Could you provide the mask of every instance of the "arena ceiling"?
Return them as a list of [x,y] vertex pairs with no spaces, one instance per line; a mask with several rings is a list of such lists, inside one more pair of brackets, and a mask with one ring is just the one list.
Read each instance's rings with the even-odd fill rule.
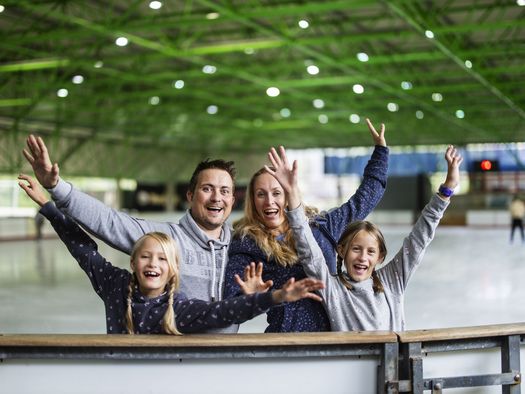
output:
[[386,123],[389,145],[454,144],[460,145],[476,142],[513,142],[525,140],[525,0],[426,0],[373,1],[369,0],[283,1],[268,0],[174,1],[152,2],[148,1],[0,0],[0,145],[0,172],[15,173],[24,168],[20,151],[27,133],[38,133],[46,138],[55,161],[69,174],[126,177],[141,179],[185,179],[198,160],[209,156],[236,160],[242,176],[259,167],[269,146],[282,144],[290,148],[370,146],[370,140],[363,118]]

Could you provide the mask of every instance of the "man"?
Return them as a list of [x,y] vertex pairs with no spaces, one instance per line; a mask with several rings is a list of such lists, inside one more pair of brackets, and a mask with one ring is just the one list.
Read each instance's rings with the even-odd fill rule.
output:
[[180,275],[180,290],[189,297],[210,301],[221,299],[224,273],[227,257],[227,250],[231,237],[230,227],[225,223],[231,212],[234,201],[234,184],[235,170],[231,161],[217,160],[207,160],[198,164],[191,178],[187,197],[190,207],[178,223],[158,222],[136,218],[111,208],[94,198],[77,190],[59,177],[58,163],[52,164],[46,145],[41,138],[30,135],[27,140],[27,148],[22,152],[31,165],[40,184],[49,191],[58,208],[71,217],[89,231],[108,244],[129,255],[135,241],[147,232],[160,231],[169,235],[177,241],[181,258]]

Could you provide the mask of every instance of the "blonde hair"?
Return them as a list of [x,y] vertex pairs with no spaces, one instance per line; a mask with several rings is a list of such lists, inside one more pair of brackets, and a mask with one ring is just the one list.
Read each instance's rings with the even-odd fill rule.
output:
[[[169,268],[169,277],[166,286],[168,289],[168,305],[165,313],[163,317],[162,327],[165,334],[181,335],[176,326],[174,310],[173,309],[174,295],[179,287],[179,252],[176,242],[170,237],[164,233],[160,232],[150,232],[138,239],[134,245],[131,255],[131,260],[134,261],[142,246],[147,239],[151,238],[159,242],[166,257]],[[128,286],[128,291],[126,315],[126,327],[129,334],[134,334],[134,328],[132,316],[132,295],[137,283],[137,279],[134,272]]]
[[283,237],[282,241],[278,241],[274,235],[264,225],[259,215],[256,210],[254,202],[255,196],[254,184],[257,178],[261,175],[268,172],[263,168],[253,175],[247,188],[247,192],[244,207],[244,217],[234,223],[234,236],[239,237],[251,236],[254,239],[258,247],[264,252],[268,259],[275,259],[277,263],[284,267],[293,265],[297,262],[298,258],[295,246],[295,241],[286,216],[284,217],[283,228]]
[[[386,242],[383,235],[379,228],[374,224],[368,221],[356,221],[348,225],[338,241],[337,266],[337,276],[344,286],[351,290],[353,287],[347,276],[343,271],[342,267],[344,261],[341,254],[346,255],[346,252],[349,246],[357,234],[362,230],[375,237],[378,243],[380,259],[383,261],[387,254]],[[377,293],[384,292],[383,286],[375,269],[372,273],[373,287],[374,292]]]

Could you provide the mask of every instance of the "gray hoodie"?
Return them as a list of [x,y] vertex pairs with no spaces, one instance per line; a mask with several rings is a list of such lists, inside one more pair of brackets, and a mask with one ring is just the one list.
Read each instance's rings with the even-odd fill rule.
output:
[[[178,223],[158,222],[136,218],[107,206],[98,200],[76,189],[71,184],[60,179],[57,185],[49,191],[58,208],[72,218],[89,232],[109,245],[125,253],[130,254],[136,240],[148,232],[157,231],[170,235],[177,243],[181,255],[180,268],[180,291],[184,293],[190,298],[195,298],[207,301],[221,300],[224,275],[224,271],[227,261],[227,250],[231,237],[231,231],[227,224],[223,225],[220,240],[210,238],[198,226],[188,210]],[[232,332],[237,330],[237,326],[220,331]]]
[[434,237],[435,231],[449,203],[435,194],[425,207],[409,235],[404,240],[403,245],[394,257],[387,263],[376,269],[384,288],[384,293],[375,293],[373,289],[373,282],[371,278],[360,282],[350,281],[353,287],[352,291],[347,289],[337,277],[331,275],[325,262],[322,252],[314,238],[306,217],[302,209],[298,209],[287,212],[290,225],[293,231],[300,260],[308,276],[322,280],[326,287],[318,291],[323,299],[323,305],[329,317],[332,331],[365,331],[376,330],[399,331],[405,329],[404,299],[405,289],[412,275],[421,262],[426,249]]

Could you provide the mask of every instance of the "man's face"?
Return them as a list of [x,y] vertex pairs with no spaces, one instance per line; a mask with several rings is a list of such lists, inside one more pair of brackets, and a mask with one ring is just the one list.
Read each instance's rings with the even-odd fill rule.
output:
[[231,212],[234,201],[233,192],[233,181],[230,175],[227,171],[219,169],[206,169],[199,173],[196,186],[194,191],[188,191],[187,198],[190,203],[190,209],[193,217],[197,224],[205,231],[211,231],[219,229],[229,216]]

